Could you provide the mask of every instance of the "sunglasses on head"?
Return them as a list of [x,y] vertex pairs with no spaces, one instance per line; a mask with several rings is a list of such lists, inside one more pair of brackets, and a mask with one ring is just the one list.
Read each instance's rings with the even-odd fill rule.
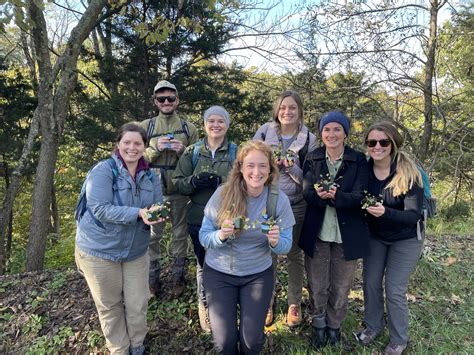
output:
[[381,147],[388,147],[391,143],[392,142],[388,139],[374,140],[376,139],[369,139],[371,140],[366,140],[365,143],[368,147],[372,148],[374,147],[379,143]]
[[176,96],[157,96],[156,99],[159,103],[163,103],[167,100],[171,103],[175,102],[177,98]]

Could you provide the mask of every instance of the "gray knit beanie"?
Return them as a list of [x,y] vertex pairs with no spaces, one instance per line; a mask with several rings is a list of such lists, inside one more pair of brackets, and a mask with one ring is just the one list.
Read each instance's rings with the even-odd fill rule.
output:
[[228,112],[221,106],[212,106],[206,110],[203,115],[204,122],[205,124],[207,120],[210,116],[215,115],[221,116],[225,121],[227,127],[231,126],[230,125],[230,116]]

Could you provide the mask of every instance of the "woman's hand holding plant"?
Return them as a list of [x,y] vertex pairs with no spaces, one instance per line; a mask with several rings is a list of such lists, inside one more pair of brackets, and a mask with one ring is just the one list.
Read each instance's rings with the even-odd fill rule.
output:
[[326,191],[323,187],[319,187],[316,189],[315,190],[318,196],[322,199],[335,199],[335,197],[337,190],[337,185],[335,184],[329,188],[329,191]]
[[267,234],[268,241],[271,246],[274,247],[278,244],[280,238],[280,234],[279,227],[277,224],[274,224],[271,228]]
[[385,212],[385,208],[382,203],[378,202],[374,205],[366,208],[366,210],[367,212],[376,217],[378,217],[382,216]]
[[232,220],[230,219],[226,219],[222,224],[219,235],[219,239],[222,241],[224,241],[234,235],[235,231],[234,224]]
[[148,220],[148,210],[147,208],[143,208],[139,210],[139,215],[145,224],[150,225],[154,225],[165,221],[165,219],[163,218],[158,218],[157,220],[151,221]]

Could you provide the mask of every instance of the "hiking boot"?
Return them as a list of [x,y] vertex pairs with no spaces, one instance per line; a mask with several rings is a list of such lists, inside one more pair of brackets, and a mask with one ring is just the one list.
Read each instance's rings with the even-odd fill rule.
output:
[[359,343],[360,343],[365,346],[367,346],[373,343],[379,334],[369,330],[368,328],[364,328],[363,330],[358,333],[354,333],[354,335]]
[[385,355],[399,355],[403,354],[404,350],[407,348],[407,344],[396,345],[392,344],[388,344],[383,353]]
[[155,296],[159,296],[158,295],[161,290],[161,286],[162,286],[160,279],[160,270],[159,266],[156,262],[152,262],[151,265],[149,275],[149,289],[151,294]]
[[137,347],[130,347],[129,350],[129,354],[132,355],[141,355],[145,354],[145,349],[144,345],[141,345]]
[[154,279],[149,281],[149,288],[150,292],[153,296],[158,297],[162,287],[161,281],[158,279]]
[[311,342],[311,343],[316,350],[322,349],[322,348],[326,346],[327,341],[326,328],[322,328],[312,327]]
[[297,304],[293,304],[289,306],[287,316],[287,323],[289,327],[292,327],[300,325],[302,321],[302,317],[300,308]]
[[171,294],[176,297],[180,297],[184,292],[185,288],[185,282],[184,278],[180,278],[175,280],[174,279],[171,290]]
[[172,272],[172,285],[171,292],[175,297],[179,297],[183,294],[185,287],[185,273],[186,257],[178,257],[174,259],[171,270]]
[[265,321],[265,326],[270,326],[273,322],[273,310],[271,306],[268,310]]
[[208,309],[204,304],[200,303],[198,305],[198,312],[200,325],[202,330],[206,333],[210,333],[211,331],[210,319],[209,318]]
[[341,335],[340,330],[339,328],[335,329],[328,327],[326,329],[328,343],[332,346],[338,346],[341,340]]

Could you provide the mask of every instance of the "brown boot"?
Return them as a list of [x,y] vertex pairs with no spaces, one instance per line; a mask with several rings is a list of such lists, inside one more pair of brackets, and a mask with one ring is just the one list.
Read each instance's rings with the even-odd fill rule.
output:
[[211,331],[211,326],[209,317],[208,313],[208,309],[204,304],[200,303],[198,305],[198,313],[199,317],[200,325],[202,329],[205,333],[210,333]]
[[288,309],[287,318],[287,323],[289,327],[292,327],[300,325],[302,321],[302,318],[300,306],[295,304],[291,304]]

